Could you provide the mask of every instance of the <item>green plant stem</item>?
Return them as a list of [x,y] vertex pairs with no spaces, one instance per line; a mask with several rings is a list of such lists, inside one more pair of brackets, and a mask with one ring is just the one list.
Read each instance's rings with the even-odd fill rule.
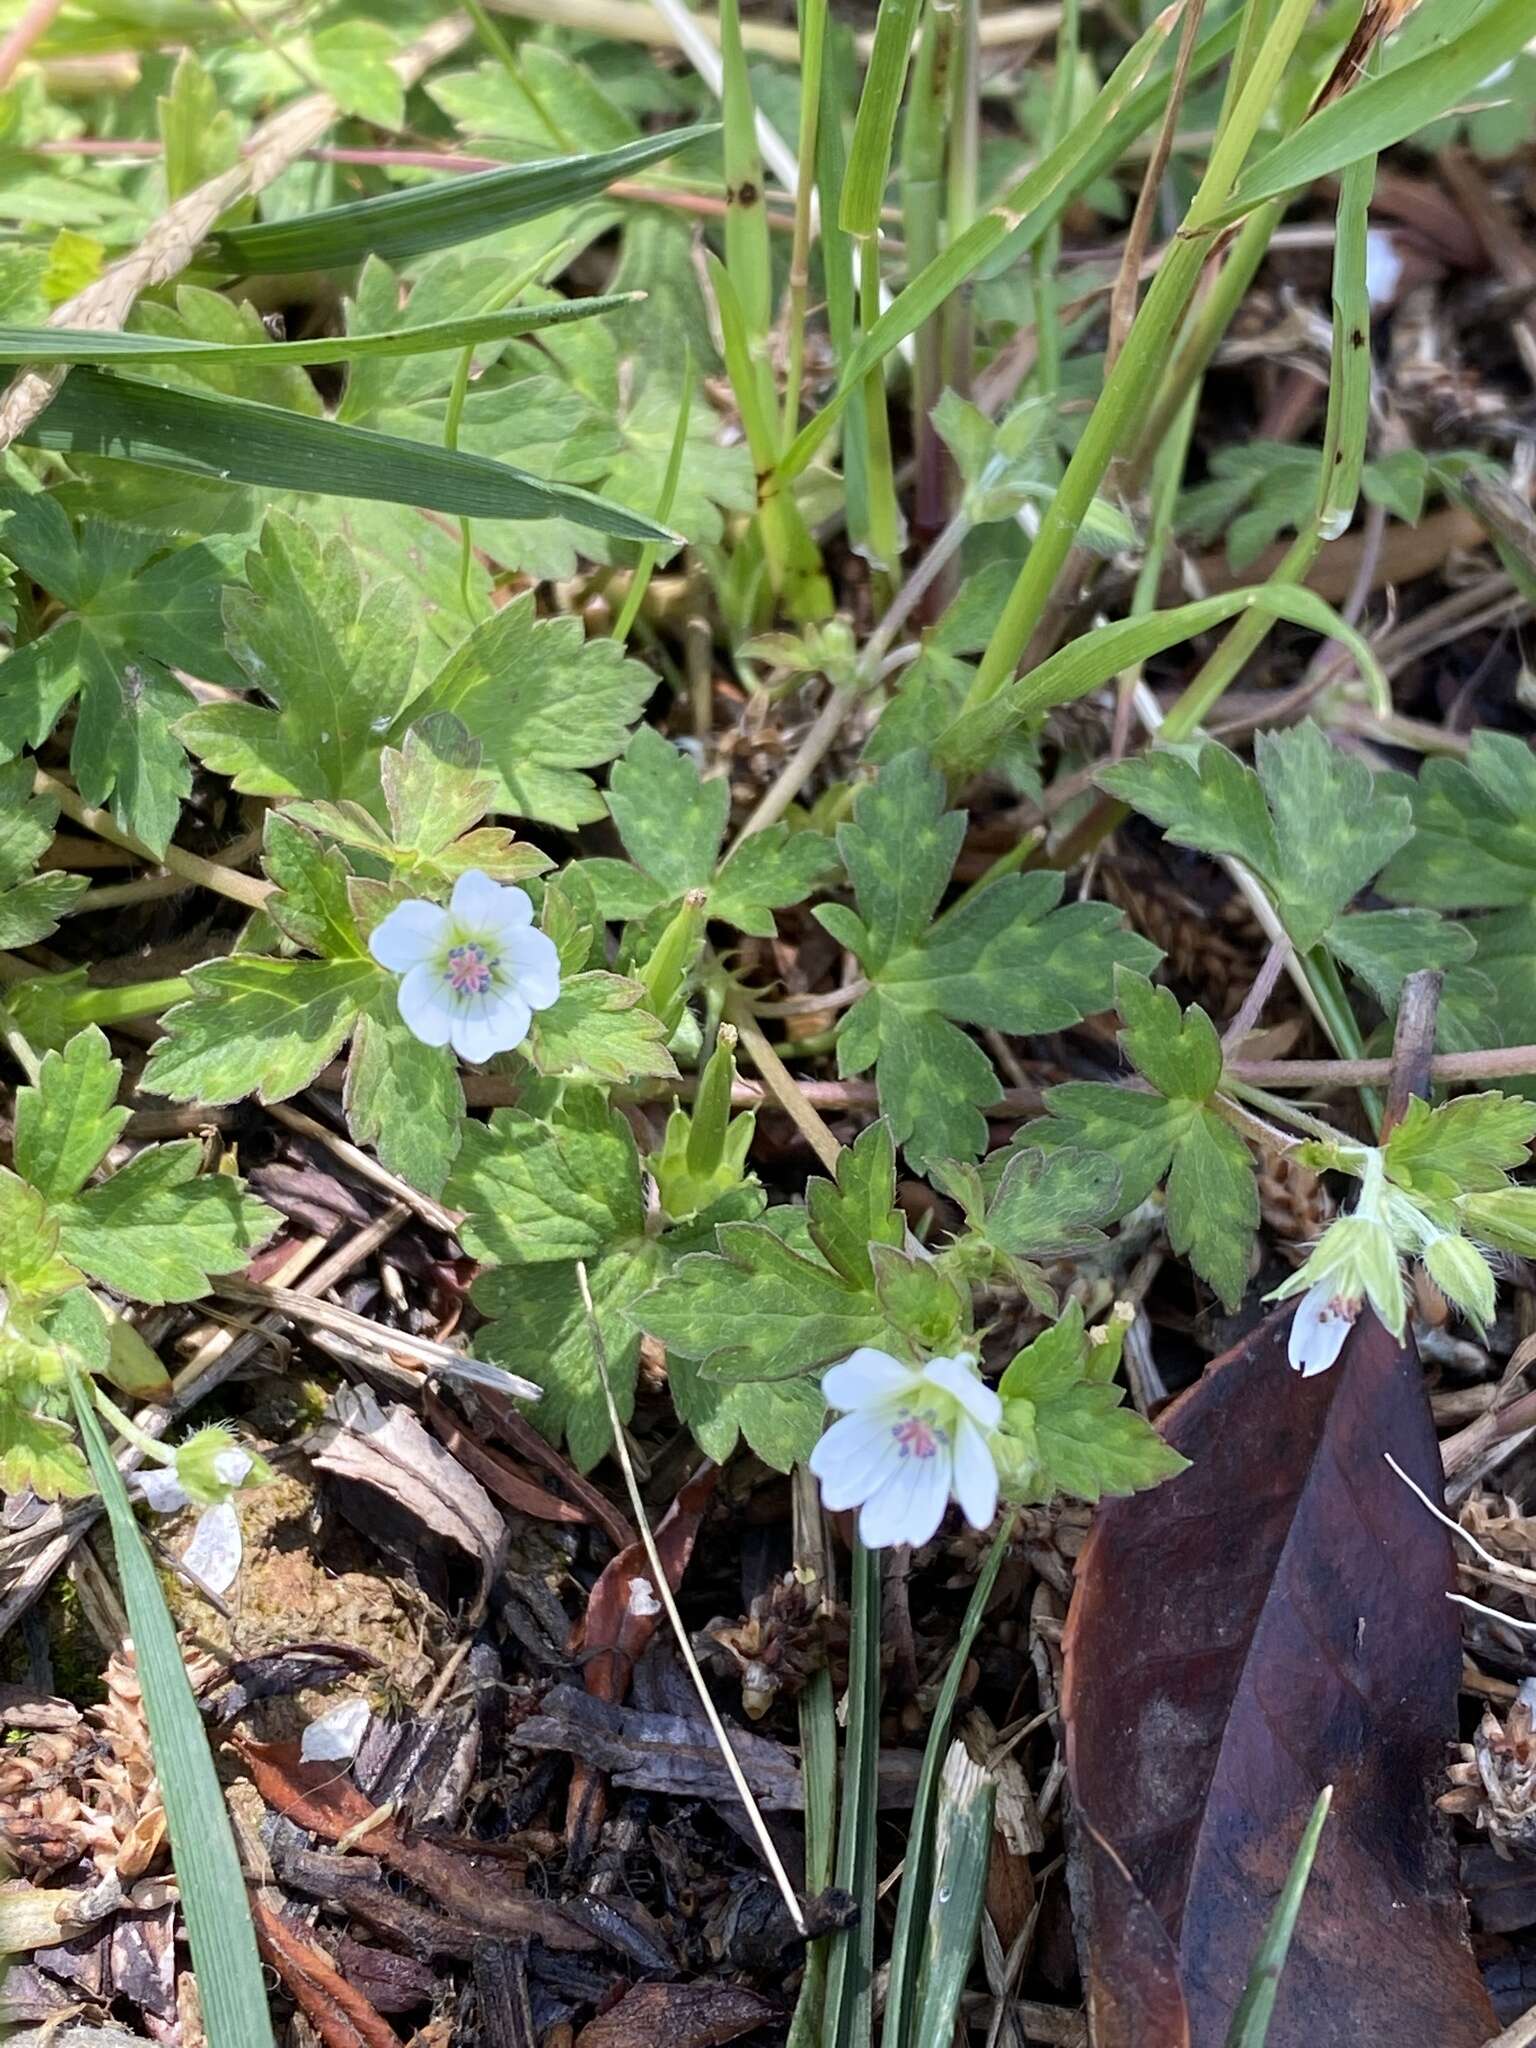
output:
[[131,1445],[154,1463],[173,1469],[177,1461],[175,1452],[140,1428],[105,1392],[98,1382],[93,1379],[88,1383],[98,1411],[125,1442]]
[[799,14],[801,47],[798,152],[799,173],[795,195],[793,235],[789,265],[783,443],[787,447],[797,431],[803,390],[805,331],[809,299],[811,241],[817,187],[816,168],[828,9],[826,0],[801,0]]
[[499,27],[490,17],[481,0],[464,0],[465,10],[473,21],[482,41],[502,66],[514,89],[525,102],[551,139],[557,151],[563,154],[579,154],[578,145],[567,135],[545,105],[541,97],[529,84],[511,46]]
[[171,843],[160,854],[118,826],[108,812],[86,804],[73,787],[40,769],[33,780],[36,793],[51,798],[67,816],[87,830],[155,866],[159,866],[254,910],[263,907],[275,886],[263,878],[249,876],[189,852]]
[[[656,509],[657,523],[666,524],[670,518],[679,482],[686,449],[693,397],[693,367],[692,346],[685,344],[681,398],[667,465]],[[659,547],[647,542],[642,547],[626,598],[612,635],[620,643],[626,642],[659,558]]]
[[[953,6],[930,5],[926,10],[908,96],[901,151],[901,193],[907,274],[915,275],[939,256],[942,237],[940,198],[946,162],[947,73],[952,62],[956,20]],[[910,392],[911,434],[916,472],[914,489],[915,523],[920,538],[944,524],[951,465],[930,417],[942,391],[942,308],[929,316],[914,336]]]
[[[1057,312],[1056,280],[1061,251],[1061,228],[1059,218],[1043,234],[1031,255],[1031,287],[1036,333],[1035,387],[1042,395],[1055,396],[1061,382],[1061,339]],[[1064,0],[1056,37],[1052,86],[1042,152],[1047,154],[1061,145],[1070,131],[1080,40],[1080,0]]]
[[877,1915],[874,1910],[876,1874],[876,1834],[881,1683],[881,1556],[854,1537],[851,1564],[849,1674],[842,1799],[835,1882],[860,1903],[859,1922],[855,1928],[831,1938],[826,1991],[823,2048],[865,2048],[872,2035],[872,1985]]
[[1335,1127],[1303,1110],[1288,1100],[1260,1087],[1237,1078],[1229,1071],[1224,1071],[1220,1085],[1222,1093],[1250,1105],[1312,1137],[1331,1144],[1345,1144],[1355,1142]]
[[903,2048],[911,2020],[919,1976],[921,1930],[927,1918],[932,1876],[935,1807],[954,1708],[965,1666],[1017,1523],[1017,1510],[1009,1509],[1000,1524],[974,1588],[933,1710],[909,1826],[903,1875],[892,1944],[881,2048]]
[[[805,1817],[805,1893],[810,1900],[818,1897],[832,1884],[836,1849],[838,1777],[836,1705],[830,1670],[824,1664],[808,1676],[798,1704]],[[810,1599],[825,1614],[834,1592],[818,1484],[805,1465],[796,1466],[792,1478],[795,1570]],[[785,2048],[821,2048],[823,2007],[830,1942],[824,1937],[809,1945],[800,1989]]]
[[[857,550],[865,554],[875,569],[890,574],[897,568],[904,545],[903,521],[896,490],[883,366],[876,366],[862,381],[861,393],[866,464],[867,528],[862,535],[849,534]],[[858,243],[860,318],[866,332],[880,316],[880,276],[878,240],[872,233]]]
[[[951,53],[945,242],[951,246],[972,226],[978,207],[980,138],[979,50],[979,0],[954,0],[958,20]],[[942,309],[942,382],[962,396],[969,396],[974,342],[974,288],[969,278],[948,295]]]
[[[60,1006],[61,1013],[72,1026],[107,1025],[146,1015],[157,1015],[170,1005],[189,999],[194,991],[188,978],[177,976],[148,982],[96,987],[87,986],[69,990]],[[48,979],[34,967],[9,955],[0,955],[0,980],[16,982]]]
[[1204,266],[1212,231],[1311,11],[1307,0],[1282,0],[1277,17],[1213,145],[1207,168],[1177,237],[1168,249],[1041,525],[980,665],[966,701],[967,710],[986,702],[1010,679],[1049,603],[1058,578],[1112,460],[1133,436],[1146,412],[1158,368]]

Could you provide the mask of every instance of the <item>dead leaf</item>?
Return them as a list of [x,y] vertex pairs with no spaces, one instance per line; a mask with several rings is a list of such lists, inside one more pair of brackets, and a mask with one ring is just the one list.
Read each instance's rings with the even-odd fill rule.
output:
[[253,1900],[253,1914],[259,1947],[327,2048],[399,2048],[398,2036],[361,1992],[342,1978],[326,1955],[287,1926],[258,1900]]
[[626,1518],[592,1482],[576,1471],[566,1458],[521,1414],[512,1398],[477,1385],[471,1396],[477,1411],[483,1411],[495,1432],[522,1456],[543,1465],[573,1498],[588,1508],[590,1519],[607,1533],[616,1550],[621,1551],[636,1540],[634,1530]]
[[[423,1889],[445,1913],[488,1933],[512,1937],[535,1937],[555,1949],[590,1949],[596,1945],[593,1936],[556,1907],[517,1889],[508,1882],[506,1869],[474,1854],[479,1845],[412,1836],[392,1818],[367,1827],[359,1839],[365,1851]],[[369,1822],[380,1810],[332,1763],[301,1763],[297,1743],[264,1745],[236,1737],[234,1744],[267,1805],[301,1828],[333,1843]]]
[[570,1526],[588,1525],[594,1519],[589,1507],[579,1503],[565,1501],[520,1473],[508,1458],[475,1442],[429,1385],[423,1390],[423,1411],[446,1450],[496,1498],[518,1512],[537,1519]]
[[[1193,1463],[1171,1483],[1103,1508],[1082,1557],[1067,1632],[1063,1707],[1078,1831],[1073,1873],[1097,2048],[1219,2048],[1314,1798],[1329,1783],[1336,1793],[1280,1990],[1267,2048],[1341,2048],[1364,2040],[1478,2048],[1497,2028],[1469,1948],[1447,1842],[1431,1809],[1454,1723],[1461,1654],[1449,1538],[1386,1463],[1388,1452],[1433,1498],[1441,1489],[1439,1457],[1417,1356],[1367,1315],[1331,1371],[1303,1381],[1285,1363],[1289,1312],[1268,1319],[1167,1411],[1163,1432]],[[1188,2006],[1187,2035],[1168,2011],[1168,1964]]]
[[[609,1561],[590,1593],[585,1616],[576,1633],[575,1650],[582,1658],[585,1690],[597,1700],[616,1702],[626,1698],[635,1666],[652,1639],[663,1610],[650,1581],[651,1566],[643,1543],[635,1540]],[[678,1591],[717,1482],[719,1468],[707,1462],[683,1485],[652,1535],[671,1590]],[[567,1802],[566,1834],[571,1855],[579,1866],[595,1842],[607,1803],[601,1781],[590,1768],[579,1765],[573,1774]]]
[[311,1443],[314,1465],[340,1483],[343,1510],[356,1506],[354,1518],[380,1547],[413,1561],[424,1544],[437,1549],[447,1546],[470,1556],[479,1568],[481,1596],[488,1586],[506,1534],[502,1518],[480,1483],[429,1434],[417,1418],[401,1405],[381,1406],[368,1391],[346,1388],[335,1397],[335,1414],[322,1424]]
[[690,1984],[641,1983],[632,1988],[618,2004],[586,2025],[577,2038],[576,2048],[716,2048],[782,2018],[780,2009],[754,1992],[725,1984],[705,1982]]

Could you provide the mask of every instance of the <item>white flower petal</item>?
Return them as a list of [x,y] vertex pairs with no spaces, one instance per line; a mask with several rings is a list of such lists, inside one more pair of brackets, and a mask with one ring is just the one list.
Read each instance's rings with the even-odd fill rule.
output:
[[894,1474],[864,1505],[859,1518],[859,1535],[868,1548],[880,1548],[899,1543],[918,1545],[929,1540],[938,1526],[948,1500],[951,1463],[948,1453],[940,1452],[926,1458],[908,1457]]
[[147,1465],[138,1475],[138,1481],[145,1501],[153,1512],[163,1514],[177,1511],[189,1505],[189,1497],[182,1486],[173,1466]]
[[484,928],[502,942],[529,929],[533,920],[533,903],[525,890],[511,885],[497,885],[497,892],[499,900],[494,912]]
[[989,1527],[996,1514],[998,1497],[998,1472],[992,1453],[980,1431],[965,1417],[960,1417],[957,1427],[953,1463],[953,1484],[955,1495],[969,1524],[980,1531]]
[[362,1698],[350,1698],[306,1725],[300,1747],[300,1759],[304,1762],[348,1762],[357,1754],[372,1717],[368,1701]]
[[983,1430],[995,1429],[1001,1421],[1002,1405],[999,1396],[981,1380],[970,1359],[941,1357],[930,1360],[924,1368],[924,1378],[954,1398],[966,1414]]
[[498,934],[498,948],[502,964],[499,973],[534,1011],[549,1008],[559,997],[561,980],[559,952],[553,940],[543,933],[528,928]]
[[1336,1361],[1358,1317],[1360,1304],[1340,1301],[1330,1280],[1312,1285],[1297,1307],[1288,1336],[1288,1363],[1305,1378],[1315,1376],[1329,1369]]
[[809,1459],[810,1469],[821,1483],[824,1505],[833,1512],[857,1505],[869,1497],[901,1461],[900,1449],[893,1434],[894,1415],[877,1410],[862,1410],[846,1416],[832,1425],[819,1440]]
[[243,1546],[238,1516],[232,1503],[224,1503],[209,1509],[201,1515],[179,1562],[215,1594],[223,1594],[229,1590],[238,1575],[243,1557]]
[[498,884],[481,870],[469,869],[457,878],[450,899],[450,910],[455,923],[471,932],[499,929],[508,919],[502,904],[504,898],[525,894]]
[[375,960],[389,971],[403,973],[434,956],[446,938],[450,920],[447,912],[439,906],[425,901],[412,900],[397,905],[375,928],[368,939],[369,950]]
[[847,1358],[827,1371],[822,1379],[822,1393],[829,1405],[840,1410],[850,1410],[910,1394],[916,1387],[919,1375],[884,1351],[866,1346],[858,1349]]
[[212,1460],[214,1473],[222,1484],[232,1487],[239,1487],[252,1468],[253,1461],[250,1455],[241,1448],[232,1446],[216,1454]]
[[499,1052],[512,1050],[527,1037],[532,1014],[528,1004],[510,990],[493,990],[484,997],[475,999],[452,1018],[449,1041],[460,1057],[474,1063],[483,1063]]
[[401,982],[397,996],[399,1012],[406,1025],[417,1038],[431,1046],[442,1046],[449,1042],[455,1020],[455,1013],[442,976],[436,968],[423,963],[412,967]]

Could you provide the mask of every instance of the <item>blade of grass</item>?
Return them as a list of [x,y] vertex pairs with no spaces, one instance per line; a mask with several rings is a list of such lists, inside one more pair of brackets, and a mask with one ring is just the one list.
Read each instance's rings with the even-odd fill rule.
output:
[[894,138],[921,0],[881,0],[869,63],[855,121],[842,196],[840,222],[844,230],[860,240],[877,235],[891,163]]
[[[694,389],[692,346],[685,346],[682,387],[674,433],[655,515],[662,524],[670,518],[680,478],[686,447]],[[655,543],[646,543],[641,550],[628,594],[614,628],[614,638],[623,644],[632,628],[661,552]]]
[[[854,241],[840,226],[841,200],[846,163],[845,112],[854,106],[856,89],[852,41],[847,29],[832,21],[827,38],[817,149],[817,185],[821,230],[820,238],[829,335],[842,378],[837,402],[840,408],[855,387],[851,367],[857,344],[857,300],[854,273]],[[850,534],[865,532],[868,522],[867,455],[862,412],[856,407],[849,411],[843,438],[843,464],[847,525]],[[799,472],[790,459],[809,431],[816,429],[816,446],[835,422],[819,429],[825,406],[792,441],[778,471],[781,486]]]
[[1316,1801],[1254,1963],[1227,2036],[1226,2048],[1265,2048],[1280,1979],[1331,1804],[1332,1787],[1325,1787]]
[[920,1917],[928,1907],[934,1861],[936,1807],[953,1712],[964,1670],[1017,1522],[1017,1512],[1010,1510],[1004,1517],[979,1573],[935,1704],[915,1794],[891,1949],[882,2048],[904,2048],[915,2006],[921,1961],[918,1948]]
[[961,1742],[952,1744],[940,1780],[936,1817],[933,1878],[927,1913],[923,1965],[916,2010],[905,2040],[905,2048],[948,2048],[955,2038],[960,2002],[974,1956],[991,1855],[996,1783],[992,1775],[970,1758]]
[[[948,83],[958,24],[954,5],[931,5],[924,16],[902,133],[900,187],[907,275],[915,275],[940,255],[943,236],[942,198],[947,164]],[[911,434],[915,457],[914,516],[919,538],[925,540],[946,522],[953,466],[930,418],[943,390],[942,308],[921,325],[914,339],[910,402]]]
[[1105,624],[1081,636],[982,703],[962,711],[933,743],[934,758],[956,781],[976,772],[995,756],[996,747],[1022,723],[1099,688],[1126,669],[1244,614],[1254,614],[1263,630],[1277,617],[1309,628],[1346,646],[1373,689],[1385,688],[1384,674],[1370,645],[1322,598],[1293,580],[1276,578],[1266,583]]
[[763,162],[755,127],[755,110],[742,42],[738,0],[721,0],[722,156],[726,200],[725,241],[726,263],[735,286],[754,352],[759,357],[759,379],[768,374],[767,396],[771,402],[771,375],[762,353],[772,317],[772,273],[764,195]]
[[394,260],[464,243],[601,193],[610,184],[716,135],[716,124],[704,124],[643,138],[606,152],[530,163],[356,201],[295,219],[228,230],[213,236],[198,253],[199,262],[244,276],[347,267],[372,254]]
[[1224,204],[1309,19],[1310,0],[1282,0],[1270,33],[1256,55],[1249,75],[1212,147],[1207,166],[1177,237],[1167,251],[1042,521],[968,692],[967,709],[985,703],[1013,673],[1050,600],[1058,578],[1113,458],[1132,438],[1154,392],[1156,373],[1188,304],[1204,262],[1209,225]]
[[1213,233],[1238,220],[1262,202],[1330,177],[1362,158],[1401,143],[1447,111],[1501,65],[1516,58],[1533,34],[1530,0],[1498,0],[1468,27],[1460,28],[1467,15],[1466,0],[1422,0],[1419,34],[1444,31],[1443,44],[1366,82],[1319,111],[1256,162],[1204,227]]
[[529,84],[511,46],[480,0],[464,0],[464,5],[482,42],[500,64],[514,90],[533,113],[557,150],[575,154],[575,146],[541,98]]
[[[1057,312],[1056,276],[1060,258],[1061,228],[1059,217],[1046,228],[1031,252],[1031,284],[1036,334],[1035,388],[1041,394],[1055,396],[1061,382],[1061,339]],[[1060,147],[1072,131],[1072,108],[1078,60],[1081,16],[1079,0],[1063,0],[1062,18],[1058,26],[1053,59],[1053,78],[1043,145],[1047,154]]]
[[[1167,42],[1178,13],[1174,8],[1154,22],[1127,54],[1064,144],[996,199],[942,254],[905,287],[842,363],[839,387],[801,430],[780,465],[781,476],[793,477],[806,467],[838,421],[864,377],[952,296],[1010,236],[1016,236],[1022,255],[1082,191],[1117,162],[1130,142],[1158,117],[1169,89],[1169,78],[1147,79],[1147,74]],[[1202,39],[1191,65],[1191,79],[1204,76],[1230,51],[1238,28],[1231,18]],[[829,218],[823,193],[823,219]]]
[[563,517],[589,529],[639,541],[675,541],[676,537],[644,517],[574,487],[551,484],[503,463],[247,401],[187,392],[80,368],[71,375],[47,411],[30,424],[22,438],[37,446],[72,454],[122,458],[186,472],[276,488],[409,504],[455,514],[520,519]]
[[644,299],[641,291],[492,311],[369,335],[344,335],[287,342],[220,344],[172,337],[53,328],[0,327],[0,364],[67,364],[108,368],[173,363],[195,368],[198,364],[338,364],[371,357],[398,357],[475,347],[605,313]]
[[121,1476],[98,1421],[90,1386],[74,1371],[69,1383],[76,1417],[111,1530],[124,1603],[135,1646],[136,1662],[209,2048],[272,2048],[268,2001],[241,1868],[213,1760],[160,1583],[139,1530]]
[[805,328],[809,302],[810,256],[817,182],[816,171],[828,10],[826,0],[800,0],[801,74],[798,139],[799,151],[792,244],[789,268],[783,442],[787,447],[798,426],[803,387]]
[[881,1681],[881,1554],[867,1549],[855,1535],[851,1561],[849,1675],[841,1807],[835,1882],[858,1902],[860,1918],[856,1927],[830,1938],[822,2040],[825,2048],[867,2048],[872,2038],[872,2003],[876,1910],[876,1839]]
[[[849,527],[850,543],[878,571],[895,572],[905,545],[905,524],[896,488],[883,365],[876,365],[863,377],[860,390],[865,458],[866,525],[861,533]],[[878,241],[872,236],[853,243],[858,255],[860,318],[866,332],[879,320],[881,284]]]
[[[837,1732],[834,1693],[830,1671],[824,1664],[809,1676],[798,1703],[804,1800],[806,1896],[814,1900],[832,1884],[836,1841],[837,1795]],[[817,1483],[804,1465],[796,1466],[792,1480],[796,1572],[818,1605],[827,1599],[831,1580],[825,1528]],[[802,1981],[785,2048],[819,2048],[823,2038],[823,2011],[829,1943],[825,1937],[809,1944]]]

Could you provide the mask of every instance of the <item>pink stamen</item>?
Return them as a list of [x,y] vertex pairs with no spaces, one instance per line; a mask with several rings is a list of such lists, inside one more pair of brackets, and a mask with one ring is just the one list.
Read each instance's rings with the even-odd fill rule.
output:
[[455,996],[483,995],[490,987],[496,962],[489,959],[485,948],[473,942],[466,942],[452,948],[447,955],[447,978],[450,990]]
[[900,1450],[901,1457],[914,1456],[924,1459],[934,1457],[944,1440],[944,1432],[934,1426],[930,1416],[903,1410],[901,1419],[892,1426],[892,1435]]

